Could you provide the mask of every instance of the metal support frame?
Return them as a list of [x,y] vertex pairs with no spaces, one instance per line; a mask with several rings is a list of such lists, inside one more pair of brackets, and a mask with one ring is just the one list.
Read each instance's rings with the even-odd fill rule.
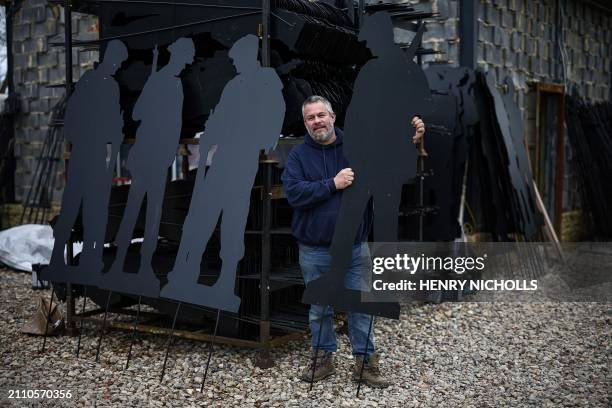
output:
[[7,55],[7,93],[9,97],[15,93],[13,72],[14,68],[14,58],[12,50],[13,32],[12,34],[13,24],[13,16],[15,8],[15,2],[10,2],[5,5],[5,12],[6,20],[5,25],[6,33]]
[[[425,162],[426,158],[428,155],[425,149],[425,142],[424,137],[419,141],[417,148],[417,168],[416,172],[419,182],[419,188],[418,205],[420,209],[419,214],[418,227],[418,238],[421,243],[423,241],[424,233],[424,214],[423,210],[424,204],[424,184],[426,171]],[[423,63],[421,54],[417,54],[417,63],[421,68]],[[417,25],[417,33],[423,23],[423,22],[419,21]],[[422,36],[421,39],[417,45],[417,49],[422,47]]]
[[[274,366],[270,356],[270,312],[269,307],[270,287],[271,253],[271,237],[270,232],[271,228],[272,206],[271,200],[272,178],[272,168],[274,161],[264,159],[263,164],[264,171],[262,227],[261,246],[261,257],[260,296],[260,330],[259,339],[260,355],[257,365],[262,368],[268,368]],[[262,0],[261,62],[263,67],[270,67],[270,13],[271,11],[270,0]]]
[[365,0],[359,0],[358,5],[357,11],[357,15],[356,24],[360,27],[362,26],[363,20],[363,16],[365,12]]
[[459,34],[460,38],[459,57],[459,65],[465,67],[472,68],[472,69],[476,68],[477,54],[477,24],[478,0],[460,0],[459,5]]
[[[215,335],[215,343],[218,343],[233,346],[260,349],[261,345],[260,341],[256,341]],[[213,334],[202,333],[200,330],[196,331],[182,330],[175,329],[172,336],[180,337],[186,339],[207,342],[212,340]],[[139,323],[135,330],[142,333],[158,335],[167,335],[171,332],[171,328],[167,328],[155,325]],[[301,338],[304,334],[300,332],[293,332],[285,335],[272,338],[269,338],[268,343],[271,349],[287,342]],[[134,323],[111,320],[106,322],[106,327],[116,329],[132,332],[134,329]],[[84,317],[77,315],[72,318],[76,321],[80,321],[95,325],[102,325],[102,320],[94,317]]]
[[[263,202],[262,237],[261,245],[262,267],[260,271],[260,322],[250,322],[259,325],[259,339],[255,341],[228,337],[216,336],[215,342],[235,346],[260,349],[260,357],[256,364],[262,368],[268,368],[273,366],[273,362],[270,356],[270,349],[288,341],[298,339],[304,334],[300,331],[293,332],[280,336],[271,337],[270,307],[269,302],[270,293],[271,241],[272,200],[274,196],[274,189],[272,183],[272,167],[278,162],[274,160],[260,160],[264,170],[262,198]],[[105,308],[97,309],[78,314],[75,311],[75,303],[70,291],[67,296],[67,319],[70,325],[74,326],[77,321],[83,321],[101,325],[103,320],[91,317],[105,312]],[[153,334],[168,334],[168,329],[150,325],[106,321],[107,327]],[[210,341],[212,336],[198,332],[194,332],[186,330],[174,330],[174,336],[201,341]],[[119,313],[127,315],[133,315],[137,312],[127,309],[118,309],[110,308],[109,313]],[[160,314],[141,311],[138,315],[148,318],[162,317]],[[68,259],[73,259],[71,241],[68,250]]]
[[273,364],[269,354],[270,327],[270,309],[269,305],[270,291],[271,250],[271,229],[272,207],[272,167],[276,162],[272,160],[263,160],[264,172],[264,178],[263,201],[261,254],[262,258],[260,284],[260,334],[261,352],[258,364],[261,368],[270,368]]
[[[10,171],[10,167],[14,168],[15,158],[9,156],[12,144],[14,149],[15,138],[14,121],[14,114],[16,109],[17,97],[14,86],[14,58],[12,49],[13,33],[13,23],[15,8],[15,2],[5,3],[5,23],[6,41],[7,47],[6,51],[7,59],[7,71],[6,76],[7,82],[7,100],[6,102],[8,110],[4,112],[6,116],[4,118],[7,122],[5,130],[8,143],[6,151],[0,157],[0,178],[6,170]],[[11,174],[12,180],[0,189],[0,201],[8,202],[15,201],[15,184],[14,176]],[[0,227],[2,223],[0,220]]]
[[261,60],[262,66],[266,67],[270,67],[270,15],[271,11],[270,0],[262,0],[262,41]]
[[[71,21],[72,17],[71,0],[64,0],[64,25],[65,57],[65,84],[66,100],[72,94],[73,88],[72,61],[72,26]],[[70,335],[75,335],[75,328],[73,316],[75,309],[75,300],[72,295],[72,286],[69,282],[66,287],[67,317],[67,323],[66,325]],[[73,237],[71,233],[67,245],[67,265],[74,265],[73,241]]]
[[609,92],[609,101],[612,101],[612,57],[610,60],[610,65],[609,67],[610,71],[609,84],[608,82]]

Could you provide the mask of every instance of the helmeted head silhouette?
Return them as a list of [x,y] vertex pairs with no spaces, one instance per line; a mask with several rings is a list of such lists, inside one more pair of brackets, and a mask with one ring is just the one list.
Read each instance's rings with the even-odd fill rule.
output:
[[167,66],[177,75],[184,69],[185,65],[192,63],[195,55],[195,47],[192,39],[182,37],[168,46],[168,50],[170,53],[170,60]]
[[258,52],[259,39],[255,35],[249,34],[236,41],[230,50],[228,55],[232,59],[238,73],[244,72],[254,68],[258,62],[257,58]]
[[103,71],[110,74],[114,74],[119,68],[122,62],[128,58],[128,52],[126,47],[121,41],[117,40],[113,40],[108,43],[105,51],[103,60],[100,67]]
[[367,15],[359,33],[358,41],[366,41],[366,45],[374,56],[380,56],[394,44],[393,26],[389,14],[386,12],[379,12],[372,15]]

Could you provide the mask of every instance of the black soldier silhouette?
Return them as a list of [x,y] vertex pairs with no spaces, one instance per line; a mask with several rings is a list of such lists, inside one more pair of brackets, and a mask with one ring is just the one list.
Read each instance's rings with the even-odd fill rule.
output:
[[[157,71],[157,48],[155,49],[151,73],[134,107],[132,116],[135,121],[141,121],[136,133],[136,141],[130,150],[127,161],[127,166],[131,175],[131,183],[126,206],[116,238],[117,255],[108,273],[101,276],[99,287],[129,293],[155,297],[159,296],[159,281],[155,274],[151,263],[152,257],[157,245],[160,220],[168,169],[174,160],[181,132],[182,120],[183,90],[181,80],[178,76],[188,64],[192,63],[195,53],[193,41],[187,38],[181,38],[168,46],[170,61],[162,68]],[[126,273],[122,270],[142,203],[146,196],[146,216],[144,238],[140,252],[140,266],[137,273]]]
[[[344,190],[330,249],[332,261],[329,273],[308,284],[302,300],[310,304],[332,305],[341,310],[393,316],[397,310],[391,311],[390,306],[362,303],[358,291],[345,288],[344,278],[352,260],[352,247],[366,207],[372,198],[374,214],[374,240],[378,242],[397,242],[398,216],[402,186],[416,176],[416,148],[412,142],[413,128],[409,122],[415,115],[424,115],[430,95],[424,73],[413,60],[423,29],[419,30],[406,55],[394,43],[391,19],[385,11],[366,17],[358,38],[365,41],[373,57],[361,69],[355,83],[352,98],[346,114],[345,127],[344,154],[355,175],[353,185]],[[367,291],[369,276],[362,276],[362,290]],[[364,274],[372,272],[364,269]]]
[[[239,309],[240,299],[234,292],[237,265],[244,254],[244,233],[249,209],[251,189],[258,169],[259,154],[262,149],[269,150],[275,146],[281,131],[285,110],[285,105],[282,94],[282,84],[273,68],[262,68],[258,60],[258,38],[253,35],[248,35],[236,41],[229,52],[238,75],[228,82],[223,91],[219,102],[207,121],[205,130],[200,140],[201,155],[189,212],[184,223],[178,254],[172,271],[168,276],[168,283],[160,292],[159,296],[235,312]],[[201,258],[221,215],[221,244],[220,255],[222,266],[219,277],[213,286],[199,284]],[[206,154],[214,144],[216,148],[210,168],[206,171]]]
[[[108,206],[113,173],[117,154],[123,139],[122,129],[123,125],[120,103],[120,89],[113,76],[128,56],[126,47],[122,42],[115,40],[108,43],[102,62],[93,70],[87,71],[76,84],[74,91],[67,101],[64,118],[64,133],[66,141],[72,144],[66,188],[63,193],[62,206],[58,219],[54,227],[55,240],[49,267],[43,273],[44,279],[57,282],[69,282],[81,284],[96,284],[98,272],[102,269],[102,254],[106,230]],[[64,251],[80,209],[82,214],[83,234],[83,247],[78,267],[67,267],[64,260]],[[107,145],[111,143],[111,154],[107,161]]]

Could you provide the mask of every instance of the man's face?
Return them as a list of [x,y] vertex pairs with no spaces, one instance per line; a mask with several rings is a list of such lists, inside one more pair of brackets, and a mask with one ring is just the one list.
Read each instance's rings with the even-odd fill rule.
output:
[[320,143],[324,143],[330,140],[334,133],[335,115],[329,112],[322,102],[319,101],[314,103],[306,105],[304,109],[304,123],[308,133],[314,140]]

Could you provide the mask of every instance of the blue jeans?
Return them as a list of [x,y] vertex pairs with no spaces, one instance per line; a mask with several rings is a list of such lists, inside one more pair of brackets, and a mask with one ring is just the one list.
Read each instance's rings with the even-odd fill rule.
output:
[[[333,310],[332,306],[310,305],[309,320],[312,338],[311,343],[313,351],[317,348],[317,343],[319,343],[318,349],[334,353],[337,349],[336,338],[333,323]],[[366,341],[372,316],[360,313],[348,312],[348,331],[353,355],[366,355],[366,360],[374,352],[373,327]],[[313,247],[299,244],[299,261],[303,277],[306,284],[329,271],[331,263],[331,255],[328,247]],[[345,287],[349,289],[363,290],[369,286],[365,284],[371,273],[369,249],[366,243],[353,245],[352,263],[345,277]]]

